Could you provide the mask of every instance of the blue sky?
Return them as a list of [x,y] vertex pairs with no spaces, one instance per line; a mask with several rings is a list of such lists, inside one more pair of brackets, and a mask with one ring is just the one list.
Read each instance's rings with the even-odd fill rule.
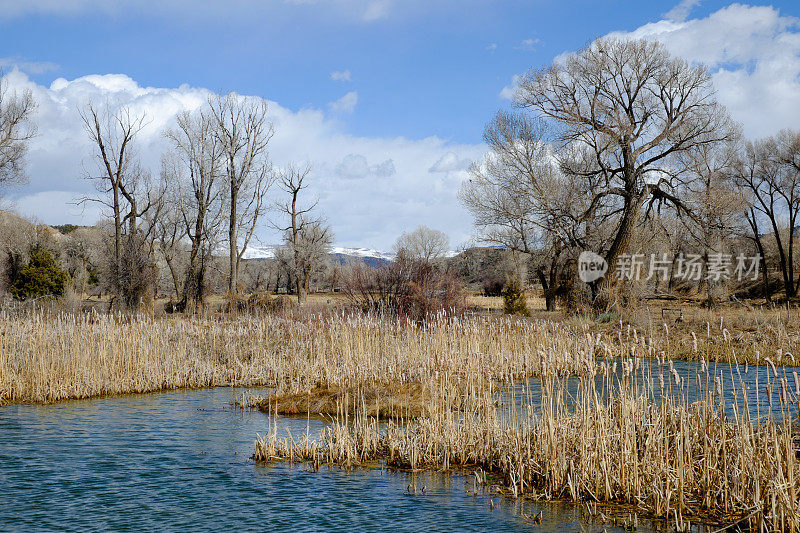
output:
[[[212,91],[228,90],[269,99],[295,131],[272,151],[277,162],[300,158],[317,159],[319,197],[342,243],[387,248],[401,231],[413,229],[417,222],[447,230],[456,245],[469,239],[472,227],[454,196],[468,161],[481,156],[481,129],[498,107],[510,105],[500,92],[528,68],[546,66],[559,54],[579,49],[595,38],[616,31],[665,40],[674,51],[694,61],[709,62],[719,77],[737,117],[758,135],[772,127],[763,121],[765,111],[744,92],[731,93],[730,88],[754,84],[753,65],[770,64],[796,83],[800,68],[796,68],[799,6],[791,1],[774,2],[763,7],[731,6],[729,2],[684,0],[676,11],[676,1],[570,0],[493,1],[487,0],[231,0],[215,2],[119,0],[110,8],[101,0],[0,0],[0,60],[8,72],[16,66],[24,76],[16,81],[39,90],[54,106],[42,106],[44,137],[31,153],[31,184],[11,195],[23,213],[36,212],[47,192],[63,198],[86,187],[80,178],[86,159],[59,161],[45,149],[47,136],[71,116],[68,108],[106,91],[123,90],[143,106],[157,98],[141,88],[178,90],[181,86]],[[48,222],[85,220],[94,216],[72,211],[35,213]],[[342,187],[365,191],[358,204],[377,203],[359,210],[343,205]],[[116,73],[136,83],[90,81],[93,92],[75,80]],[[780,105],[797,105],[794,87],[777,95]],[[391,159],[397,173],[386,177],[373,170]],[[752,46],[734,53],[742,44],[725,28],[743,24],[738,40]],[[62,77],[70,88],[53,92],[52,82]],[[56,167],[67,176],[57,179],[44,175]],[[308,151],[279,148],[307,143]],[[791,43],[786,53],[774,51],[784,41]],[[389,212],[397,215],[393,221],[376,221]],[[143,148],[157,151],[157,143],[146,141]],[[425,159],[417,169],[411,158]],[[422,190],[425,194],[416,199],[410,192]],[[307,140],[302,129],[314,130]],[[144,156],[157,162],[158,153]],[[53,161],[33,161],[35,156]]]
[[[71,12],[33,13],[7,18],[0,25],[4,38],[0,56],[58,65],[52,70],[32,77],[48,85],[56,75],[71,79],[95,73],[125,73],[145,86],[175,87],[185,83],[217,90],[231,90],[266,97],[290,108],[321,107],[354,89],[358,94],[358,107],[347,119],[347,129],[356,135],[424,137],[434,135],[466,143],[479,142],[483,124],[502,102],[498,95],[514,74],[549,63],[555,55],[581,47],[595,37],[617,30],[633,30],[671,10],[675,1],[569,0],[496,1],[478,0],[417,2],[413,0],[387,5],[384,17],[366,21],[357,7],[345,8],[335,3],[274,3],[267,9],[245,4],[227,11],[225,1],[197,12],[178,4],[153,10],[144,3],[104,11],[92,6]],[[702,16],[723,7],[726,3],[705,1],[693,10],[692,16]],[[334,82],[329,78],[333,71],[350,71],[352,82]],[[772,4],[789,13],[790,2]]]

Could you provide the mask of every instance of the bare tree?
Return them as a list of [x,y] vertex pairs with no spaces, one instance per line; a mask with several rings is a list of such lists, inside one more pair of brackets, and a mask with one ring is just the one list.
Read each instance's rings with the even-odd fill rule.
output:
[[191,113],[185,112],[178,116],[176,129],[165,131],[165,136],[172,142],[174,153],[166,155],[162,161],[162,174],[165,181],[177,184],[176,199],[183,228],[182,232],[190,241],[188,264],[183,290],[182,308],[192,305],[204,306],[207,283],[206,275],[217,240],[218,232],[224,216],[223,197],[224,192],[220,185],[223,174],[223,149],[213,130],[214,120],[202,112]]
[[[274,249],[274,259],[276,271],[274,290],[275,294],[279,292],[281,288],[285,288],[288,292],[297,290],[295,263],[293,251],[290,247],[284,246],[280,246]],[[281,282],[285,279],[285,283]]]
[[183,275],[180,263],[180,259],[183,251],[182,238],[186,236],[182,207],[182,200],[181,196],[183,187],[172,163],[169,159],[170,155],[165,155],[162,161],[160,195],[145,216],[149,231],[148,231],[151,255],[159,256],[163,259],[169,273],[174,298],[180,300],[182,293],[182,279]]
[[8,289],[9,284],[14,279],[15,272],[27,257],[28,251],[40,241],[40,231],[36,225],[26,219],[6,211],[0,211],[0,248],[3,254],[2,259],[3,268],[0,277],[4,289]]
[[100,197],[86,198],[82,201],[95,201],[111,209],[114,228],[111,281],[115,293],[128,307],[136,307],[147,284],[142,277],[148,259],[142,256],[142,246],[146,239],[139,233],[139,220],[153,205],[153,197],[159,195],[150,188],[149,175],[139,163],[134,140],[147,123],[145,114],[133,115],[129,108],[123,108],[113,113],[108,107],[99,111],[90,103],[81,113],[86,132],[96,149],[95,155],[99,174],[89,178],[95,180]]
[[63,236],[60,240],[61,255],[64,265],[72,280],[73,289],[82,297],[86,294],[90,286],[97,282],[97,272],[101,263],[103,247],[101,235],[94,229],[83,228],[79,227]]
[[[516,90],[515,101],[518,106],[532,110],[555,125],[560,141],[572,150],[562,152],[562,168],[572,177],[595,181],[590,206],[604,203],[616,211],[614,236],[604,258],[613,266],[619,256],[627,251],[645,203],[667,202],[681,208],[682,204],[676,193],[685,175],[676,156],[701,144],[716,144],[731,139],[734,129],[724,109],[715,101],[708,70],[671,56],[663,45],[655,41],[601,38],[579,52],[542,70],[528,72]],[[614,276],[606,276],[602,285],[607,288]]]
[[289,229],[285,233],[285,244],[294,260],[293,268],[299,303],[303,304],[310,289],[311,281],[313,277],[324,272],[325,268],[328,264],[333,238],[333,230],[320,219],[304,220],[299,224],[300,229],[296,236]]
[[281,188],[290,198],[277,207],[288,217],[287,226],[275,226],[285,233],[285,240],[287,247],[291,253],[293,270],[293,278],[299,305],[305,304],[307,293],[306,274],[309,270],[308,259],[304,254],[309,253],[319,245],[329,247],[333,236],[329,229],[325,227],[320,219],[312,217],[311,214],[318,202],[305,206],[300,203],[300,193],[308,187],[307,180],[312,168],[308,165],[302,167],[289,166],[280,174],[279,183]]
[[444,233],[440,231],[431,229],[425,226],[420,226],[410,233],[403,233],[397,240],[395,244],[395,251],[399,253],[402,249],[410,259],[421,261],[428,263],[433,263],[446,257],[449,251],[449,237]]
[[[733,237],[742,232],[741,223],[741,214],[745,207],[738,185],[733,177],[732,172],[736,165],[736,157],[735,144],[699,144],[692,150],[681,154],[681,163],[686,169],[688,178],[681,195],[689,215],[679,218],[687,231],[688,244],[694,246],[702,255],[706,265],[710,264],[710,254],[730,254],[733,241]],[[713,305],[716,299],[715,292],[721,297],[727,297],[726,279],[713,280],[707,276],[702,282],[706,289],[706,304]]]
[[[800,214],[800,152],[800,134],[784,131],[777,136],[746,143],[742,149],[733,171],[735,182],[742,188],[747,204],[745,211],[746,219],[752,232],[752,239],[765,262],[764,233],[760,226],[763,221],[771,229],[776,249],[786,297],[790,298],[796,295],[800,286],[800,280],[795,280],[794,266],[795,260],[795,234]],[[766,264],[762,263],[764,276],[766,276]],[[764,278],[766,297],[768,280]]]
[[234,93],[213,96],[209,101],[209,116],[213,124],[213,132],[219,143],[224,155],[225,164],[224,168],[227,185],[229,264],[228,290],[233,295],[238,291],[238,272],[241,259],[253,235],[259,218],[266,208],[265,197],[273,179],[267,152],[268,144],[274,133],[273,123],[268,119],[266,100],[242,98]]
[[37,105],[30,90],[26,90],[21,93],[9,90],[8,83],[5,78],[0,78],[0,185],[21,181],[25,179],[24,168],[24,162],[29,140],[36,135],[36,125],[31,121]]
[[484,139],[491,151],[484,159],[470,167],[470,180],[464,183],[459,195],[462,202],[472,214],[482,241],[501,245],[531,258],[534,273],[542,288],[548,310],[554,310],[556,297],[566,292],[573,278],[567,274],[576,248],[597,246],[601,235],[600,204],[592,206],[590,201],[593,183],[589,180],[574,179],[560,171],[556,150],[549,141],[549,129],[543,121],[518,114],[499,112],[485,129]]

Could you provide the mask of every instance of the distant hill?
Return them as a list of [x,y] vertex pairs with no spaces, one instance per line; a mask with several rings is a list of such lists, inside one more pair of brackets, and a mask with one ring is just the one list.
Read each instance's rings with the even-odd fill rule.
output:
[[[391,262],[394,257],[393,253],[364,248],[334,247],[330,255],[332,260],[337,264],[343,265],[351,263],[355,261],[360,261],[371,266],[377,267]],[[244,255],[244,259],[259,260],[270,259],[275,256],[275,249],[279,247],[278,245],[266,245],[264,246],[252,246],[248,248]]]
[[395,254],[371,249],[358,248],[334,247],[332,251],[331,256],[337,263],[342,265],[354,262],[359,260],[373,267],[378,267],[390,263],[394,258]]

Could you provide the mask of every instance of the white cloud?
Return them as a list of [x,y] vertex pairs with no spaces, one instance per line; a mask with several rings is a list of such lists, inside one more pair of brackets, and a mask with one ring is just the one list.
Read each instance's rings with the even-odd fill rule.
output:
[[357,91],[350,91],[339,99],[328,104],[332,112],[337,113],[349,113],[353,112],[358,102],[358,95]]
[[783,15],[775,8],[732,4],[703,18],[686,20],[663,20],[645,25],[629,33],[616,33],[612,35],[657,39],[664,43],[671,52],[692,62],[708,64],[719,101],[727,107],[733,117],[742,123],[747,136],[752,137],[769,135],[783,128],[800,128],[800,19]]
[[[55,190],[51,191],[43,191],[21,197],[11,203],[11,209],[15,212],[32,220],[53,224],[64,223],[72,223],[81,224],[88,220],[95,221],[103,217],[101,205],[92,201],[80,202],[81,198],[73,191],[66,191]],[[52,213],[56,206],[57,218],[48,220]]]
[[341,82],[348,82],[352,81],[351,74],[350,70],[345,70],[341,71],[335,71],[330,74],[330,79],[334,81]]
[[58,70],[59,66],[55,63],[43,61],[30,61],[17,57],[6,57],[4,58],[0,58],[0,69],[6,70],[4,69],[15,68],[21,70],[29,74],[41,74],[47,72]]
[[498,47],[497,43],[489,43],[485,48],[485,50],[493,51],[497,49]]
[[472,161],[468,159],[460,159],[456,153],[452,152],[447,152],[438,159],[429,169],[429,173],[440,173],[455,172],[465,170],[469,167]]
[[[313,169],[308,199],[320,198],[319,207],[333,226],[339,245],[388,249],[400,233],[422,224],[447,232],[455,243],[467,241],[472,227],[471,219],[458,203],[457,192],[467,173],[461,170],[430,175],[431,164],[451,152],[461,161],[478,159],[483,155],[484,146],[453,144],[436,137],[420,139],[359,137],[344,132],[342,123],[318,109],[290,110],[270,100],[268,111],[277,131],[270,144],[270,154],[276,168],[291,163],[309,162]],[[198,109],[212,93],[205,89],[185,85],[175,88],[143,87],[125,75],[93,75],[71,80],[59,78],[48,87],[33,82],[23,73],[14,71],[6,76],[11,89],[30,88],[39,104],[36,117],[39,135],[31,142],[27,168],[30,179],[28,186],[11,189],[8,193],[19,211],[36,217],[47,223],[94,223],[100,214],[97,205],[89,204],[84,211],[74,203],[79,198],[95,192],[92,182],[84,178],[95,171],[92,148],[85,136],[78,111],[90,101],[115,107],[127,105],[135,112],[147,112],[150,122],[138,139],[138,146],[144,165],[157,173],[161,155],[169,146],[161,134],[179,111]],[[260,236],[263,243],[277,242],[278,238],[265,224]]]
[[362,19],[367,22],[383,19],[388,17],[391,6],[391,0],[375,0],[370,2],[369,2],[363,15]]
[[522,75],[515,75],[512,77],[512,81],[510,85],[506,86],[500,91],[499,96],[504,99],[510,100],[513,99],[515,90],[522,78]]
[[395,174],[396,170],[392,159],[388,159],[377,165],[369,165],[366,157],[359,154],[348,154],[336,167],[336,174],[344,178],[353,179],[361,179],[369,176],[380,177],[390,177]]
[[682,0],[669,11],[663,15],[664,19],[678,22],[682,22],[686,20],[690,14],[693,8],[701,4],[701,0]]
[[540,39],[536,38],[529,38],[521,41],[519,45],[514,48],[516,49],[526,51],[531,51],[535,50],[536,46],[541,43]]

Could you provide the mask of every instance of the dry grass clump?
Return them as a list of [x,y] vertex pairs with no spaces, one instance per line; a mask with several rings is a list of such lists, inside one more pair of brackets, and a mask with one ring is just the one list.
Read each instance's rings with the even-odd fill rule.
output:
[[422,325],[390,318],[341,313],[292,319],[272,316],[223,318],[201,317],[150,318],[145,316],[85,315],[32,313],[0,316],[0,403],[41,402],[188,387],[269,385],[275,387],[277,393],[298,392],[320,385],[352,386],[367,383],[424,383],[437,374],[504,381],[546,372],[573,374],[593,371],[598,347],[595,340],[550,322],[520,322],[504,318],[468,317],[438,317]]
[[266,398],[251,399],[248,406],[269,414],[313,416],[334,415],[350,412],[354,413],[358,412],[366,416],[381,419],[413,418],[423,414],[431,398],[431,393],[418,383],[371,383],[356,387],[344,387],[335,385],[319,386],[306,391],[275,394]]
[[800,356],[793,355],[800,349],[800,322],[786,323],[773,313],[753,311],[755,316],[750,316],[748,320],[731,318],[721,315],[705,320],[687,313],[687,319],[676,322],[672,316],[670,320],[659,321],[653,320],[635,326],[618,319],[605,323],[599,323],[586,317],[574,317],[565,321],[565,327],[597,337],[597,343],[602,346],[611,347],[610,351],[621,356],[628,354],[650,358],[742,364],[800,366]]
[[[800,392],[783,376],[775,375],[771,382],[738,391],[734,417],[725,417],[723,382],[704,365],[697,378],[702,390],[701,400],[688,403],[685,379],[675,374],[635,376],[634,362],[625,362],[622,377],[612,372],[581,378],[576,391],[570,392],[565,380],[547,374],[542,383],[541,403],[534,402],[533,391],[525,390],[522,401],[513,399],[497,407],[498,390],[490,384],[464,388],[453,383],[431,388],[433,395],[426,413],[403,424],[392,421],[382,425],[362,411],[339,415],[318,439],[278,437],[276,420],[270,432],[255,443],[255,460],[298,460],[349,466],[381,459],[389,466],[406,469],[470,467],[497,474],[503,477],[509,496],[529,495],[542,499],[565,499],[628,504],[651,516],[698,520],[726,526],[739,521],[756,530],[800,531],[800,444],[791,422],[798,412]],[[763,387],[780,389],[780,418],[769,413],[762,419],[750,418],[750,397]]]

